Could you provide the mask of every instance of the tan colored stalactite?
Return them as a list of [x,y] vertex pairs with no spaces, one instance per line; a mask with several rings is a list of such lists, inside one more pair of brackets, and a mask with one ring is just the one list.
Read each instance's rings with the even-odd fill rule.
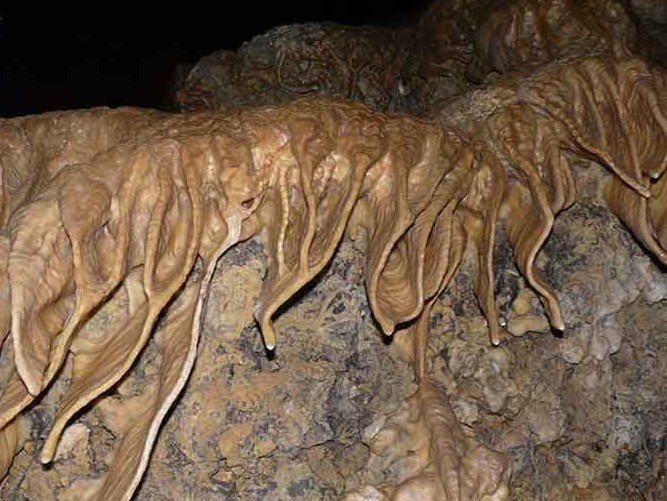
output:
[[25,423],[19,418],[4,426],[0,431],[0,478],[4,477],[7,473],[12,463],[15,454],[19,451],[22,444],[29,432]]
[[486,125],[493,142],[496,158],[505,164],[509,180],[503,203],[503,210],[507,214],[502,218],[507,230],[508,240],[514,249],[516,261],[519,269],[544,302],[551,324],[555,329],[564,330],[564,322],[555,293],[534,267],[537,254],[549,235],[556,215],[566,203],[571,203],[574,197],[574,188],[568,166],[560,162],[557,154],[549,155],[558,145],[553,140],[555,127],[549,122],[519,107],[510,107],[491,116]]
[[[76,413],[114,385],[125,375],[151,336],[156,319],[191,274],[197,254],[205,261],[208,282],[218,256],[232,245],[266,227],[270,269],[256,313],[269,347],[273,347],[271,315],[329,262],[358,200],[367,219],[371,255],[380,248],[370,272],[378,281],[372,292],[376,305],[389,303],[393,294],[386,277],[388,259],[406,279],[413,280],[412,260],[404,261],[395,245],[408,240],[427,252],[427,280],[412,281],[412,318],[440,288],[443,273],[451,276],[461,256],[458,252],[452,265],[442,265],[454,237],[431,236],[431,229],[453,231],[453,209],[469,188],[472,155],[459,137],[410,118],[374,115],[362,106],[319,101],[304,101],[286,107],[245,111],[230,117],[212,115],[161,117],[135,140],[94,154],[89,150],[89,160],[61,168],[45,186],[35,185],[32,201],[20,205],[10,219],[8,266],[12,306],[11,338],[15,347],[16,373],[2,393],[3,422],[12,426],[18,413],[48,386],[70,352],[73,357],[72,380],[62,400],[40,458],[45,462],[51,461],[64,428]],[[130,499],[146,467],[157,430],[189,374],[195,351],[206,287],[194,294],[194,284],[181,293],[184,311],[172,313],[160,335],[184,348],[169,352],[188,356],[163,365],[163,387],[154,395],[158,400],[121,440],[115,462],[99,495],[103,498]],[[127,291],[127,317],[97,339],[77,339],[77,333],[95,309],[103,306],[117,290]],[[380,247],[373,238],[385,239],[382,217],[398,192],[403,194],[392,214],[399,214],[399,224],[388,218],[389,236]],[[403,318],[400,308],[386,313],[389,334]],[[416,219],[417,226],[426,232],[406,231]],[[195,296],[199,308],[193,313]]]
[[447,287],[458,268],[469,236],[463,228],[464,224],[453,213],[458,204],[455,198],[441,210],[427,246],[432,259],[437,256],[437,267],[426,266],[430,283],[427,294],[428,301],[424,304],[418,317],[404,330],[397,333],[399,343],[409,354],[414,367],[418,390],[404,402],[397,412],[390,415],[370,442],[371,456],[369,463],[380,461],[388,464],[395,461],[410,465],[401,471],[402,482],[394,486],[385,486],[380,490],[370,486],[348,493],[345,501],[367,501],[379,499],[386,501],[435,501],[440,500],[469,501],[508,500],[509,490],[508,485],[511,472],[508,458],[465,435],[455,416],[443,391],[435,387],[429,378],[426,363],[431,310],[438,297]]
[[[312,103],[312,116],[295,116],[282,132],[287,142],[282,145],[277,157],[278,167],[276,186],[269,194],[259,216],[267,230],[267,249],[272,265],[255,312],[268,348],[273,349],[276,341],[271,317],[278,308],[322,270],[331,259],[334,251],[343,234],[362,185],[367,169],[382,155],[383,145],[382,121],[375,118],[362,108],[352,108],[345,114],[337,113],[336,107],[316,106]],[[356,128],[365,125],[367,132]]]
[[138,420],[134,422],[116,451],[118,466],[106,477],[103,485],[97,495],[99,500],[114,499],[131,499],[145,473],[160,428],[168,412],[185,386],[194,365],[202,326],[204,309],[208,296],[211,281],[219,258],[240,240],[241,221],[237,216],[227,220],[227,236],[225,240],[205,264],[203,276],[199,278],[191,278],[191,282],[179,297],[180,304],[169,315],[157,341],[162,355],[160,386],[159,391],[154,392],[151,404]]
[[[211,247],[234,235],[225,248],[237,242],[242,234],[241,224],[256,207],[242,206],[261,183],[252,183],[236,190],[233,181],[222,184],[221,164],[213,165],[218,172],[200,171],[198,162],[183,162],[184,150],[199,148],[201,141],[195,134],[189,145],[161,137],[137,146],[121,147],[84,165],[64,168],[33,202],[22,206],[12,223],[9,269],[10,280],[14,277],[12,322],[14,330],[11,335],[19,349],[16,356],[18,370],[2,394],[3,422],[10,422],[46,386],[62,365],[79,326],[87,320],[92,309],[104,304],[121,280],[132,291],[128,319],[115,334],[92,343],[75,345],[73,380],[62,402],[52,430],[42,452],[42,460],[48,463],[53,457],[60,434],[75,413],[118,381],[128,370],[148,339],[157,316],[189,275],[197,253],[207,258],[211,256]],[[39,279],[40,262],[48,263],[51,287],[44,287]],[[211,214],[210,191],[217,192],[215,204],[226,213],[222,219]],[[125,472],[121,484],[134,476],[133,469],[119,466],[119,472]],[[247,183],[249,173],[237,172],[236,182]],[[59,243],[30,249],[33,242],[50,241]],[[160,409],[168,409],[175,398],[173,391]],[[175,385],[181,389],[185,380],[181,377],[178,384],[171,380],[166,390]],[[190,353],[190,368],[195,348],[178,352]],[[121,454],[121,460],[133,461],[131,455]],[[23,381],[28,381],[32,395],[26,392]],[[30,351],[23,350],[26,336]],[[46,213],[56,218],[57,222],[45,218]],[[228,222],[222,228],[215,220]],[[161,417],[151,429],[159,428]],[[39,324],[41,330],[29,329]],[[38,275],[30,282],[30,274]],[[39,323],[31,319],[39,315]]]
[[[428,164],[426,169],[420,166],[422,160],[414,159],[417,167],[384,180],[380,178],[373,189],[361,198],[359,203],[367,217],[363,225],[367,236],[366,286],[372,310],[386,334],[393,334],[397,324],[413,321],[422,311],[425,304],[439,290],[440,282],[449,269],[448,250],[452,213],[468,190],[473,176],[473,154],[468,144],[456,134],[448,130],[443,138],[429,138],[424,142],[425,152],[424,159],[432,158],[431,163],[440,167],[438,171]],[[384,188],[382,182],[393,180],[391,187],[394,193],[384,199],[374,193]],[[395,186],[399,180],[409,186]],[[414,188],[422,183],[425,189]]]
[[518,93],[520,101],[554,118],[564,124],[569,134],[569,138],[563,138],[564,145],[568,145],[576,151],[592,155],[598,159],[634,190],[643,196],[650,197],[650,192],[646,185],[649,178],[658,179],[667,166],[661,137],[665,132],[665,122],[664,113],[657,104],[656,93],[663,84],[653,73],[647,64],[637,59],[625,59],[618,61],[607,58],[585,58],[551,65],[524,83]]
[[187,334],[194,330],[193,321],[201,279],[193,281],[183,292],[180,298],[181,304],[179,308],[169,312],[165,329],[160,332],[158,341],[162,357],[160,372],[159,388],[150,388],[151,395],[145,411],[128,426],[115,452],[114,466],[107,475],[102,486],[95,496],[100,500],[111,499],[130,500],[146,468],[157,432],[164,416],[188,375],[196,348],[197,332],[192,337]]
[[477,256],[477,264],[475,276],[475,293],[478,299],[481,309],[487,320],[490,340],[495,345],[500,344],[500,323],[495,299],[494,288],[493,253],[495,242],[496,224],[507,181],[503,170],[497,160],[486,154],[482,154],[481,163],[482,167],[476,174],[475,181],[462,203],[459,212],[463,217],[465,227],[470,240],[475,244]]
[[9,277],[7,272],[8,260],[10,246],[9,239],[5,236],[0,236],[0,324],[0,346],[4,343],[11,324],[11,314],[10,301],[11,303]]
[[663,176],[660,180],[655,183],[651,188],[652,197],[649,201],[649,210],[650,218],[653,234],[663,250],[667,253],[667,176]]
[[[434,447],[423,454],[427,463],[395,491],[403,492],[428,480],[431,491],[457,499],[502,498],[508,475],[503,458],[461,437],[448,404],[425,376],[429,309],[456,272],[467,243],[475,245],[478,266],[475,288],[494,343],[499,342],[498,316],[493,295],[493,254],[496,223],[504,224],[521,272],[544,300],[554,328],[564,327],[555,294],[537,271],[534,263],[558,213],[574,201],[574,185],[567,154],[588,155],[607,165],[614,176],[609,205],[658,256],[665,240],[664,130],[664,81],[636,60],[613,61],[595,58],[555,63],[518,85],[513,98],[495,107],[459,133],[406,117],[375,114],[360,105],[313,100],[231,114],[160,115],[131,141],[82,155],[83,163],[61,167],[48,182],[31,184],[32,197],[9,212],[7,265],[11,302],[11,341],[15,347],[16,370],[0,397],[0,424],[10,431],[18,414],[48,386],[71,353],[73,360],[72,382],[58,408],[54,425],[41,456],[45,463],[52,459],[62,431],[74,414],[117,383],[128,370],[150,338],[156,319],[179,293],[183,309],[171,312],[162,334],[164,357],[173,361],[160,367],[160,385],[149,411],[125,437],[101,495],[119,499],[130,498],[146,466],[158,428],[191,370],[207,288],[196,286],[196,260],[201,259],[209,279],[218,257],[233,244],[262,232],[269,258],[268,274],[255,313],[269,349],[277,343],[272,320],[279,308],[328,264],[348,225],[358,226],[364,236],[367,263],[365,280],[371,308],[386,335],[407,322],[420,393],[408,403],[421,421],[419,436],[431,436]],[[119,290],[128,295],[126,318],[98,339],[79,339],[77,333],[95,308],[102,308]],[[612,120],[621,115],[648,118],[619,124]],[[22,190],[5,194],[3,201],[22,198]],[[448,443],[442,434],[451,434],[455,443]]]
[[667,109],[664,96],[667,91],[665,70],[651,67],[639,59],[624,59],[617,61],[606,58],[587,58],[552,65],[524,84],[519,92],[521,101],[563,123],[567,130],[567,135],[560,135],[563,146],[580,153],[591,155],[615,173],[606,190],[606,197],[610,207],[638,238],[660,261],[665,262],[664,236],[662,246],[659,235],[664,235],[664,174],[667,169]]

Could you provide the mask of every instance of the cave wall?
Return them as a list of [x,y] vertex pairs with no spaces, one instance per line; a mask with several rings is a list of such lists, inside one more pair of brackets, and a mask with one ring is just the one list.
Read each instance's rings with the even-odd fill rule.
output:
[[[667,397],[659,390],[667,385],[667,279],[662,268],[610,212],[601,193],[611,174],[596,162],[576,160],[577,202],[559,217],[536,262],[560,300],[567,327],[563,333],[552,332],[536,293],[525,283],[499,226],[493,264],[502,339],[498,348],[488,342],[488,326],[475,297],[475,253],[470,248],[450,288],[440,296],[431,316],[427,360],[428,377],[447,395],[466,435],[508,456],[511,464],[510,499],[667,499]],[[329,267],[276,318],[280,341],[274,354],[267,353],[252,313],[268,266],[261,238],[242,243],[222,257],[212,285],[195,367],[186,389],[162,429],[136,500],[168,500],[178,493],[188,499],[339,499],[352,491],[371,500],[379,491],[363,491],[364,487],[398,485],[416,468],[411,453],[411,430],[385,448],[372,443],[378,432],[404,410],[402,402],[416,390],[401,331],[394,342],[383,336],[368,305],[364,287],[364,245],[347,235]],[[511,2],[481,22],[485,4],[437,2],[416,25],[398,29],[307,24],[277,28],[232,51],[217,52],[198,63],[176,95],[181,110],[231,110],[252,105],[282,104],[307,93],[362,101],[377,111],[407,111],[441,119],[470,102],[470,91],[488,88],[512,72],[528,75],[554,59],[576,58],[591,51],[615,57],[638,55],[660,61],[662,13],[659,3],[632,1],[627,5],[607,1],[600,16],[600,2],[589,1],[579,6],[569,2]],[[123,382],[76,417],[64,433],[52,465],[46,469],[35,460],[73,371],[70,362],[46,396],[27,412],[20,426],[26,439],[0,487],[2,499],[92,499],[107,472],[120,436],[146,405],[144,390],[157,381],[160,352],[153,339]],[[85,326],[84,338],[124,313],[129,299],[118,294],[118,308],[101,311]],[[645,41],[636,29],[633,15],[657,42]],[[5,348],[1,366],[6,373],[13,352]],[[558,30],[571,35],[551,43]],[[457,23],[444,22],[455,12]]]

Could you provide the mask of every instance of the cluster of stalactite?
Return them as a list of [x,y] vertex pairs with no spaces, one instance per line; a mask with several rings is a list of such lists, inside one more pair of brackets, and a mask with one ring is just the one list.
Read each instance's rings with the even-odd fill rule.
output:
[[[429,492],[433,499],[477,499],[507,496],[508,460],[463,434],[445,399],[440,398],[426,375],[425,357],[430,309],[455,274],[467,248],[477,253],[475,291],[495,345],[501,337],[493,289],[493,254],[497,224],[503,225],[520,271],[542,299],[554,329],[565,326],[555,293],[535,267],[535,257],[550,233],[556,215],[574,202],[576,193],[570,161],[574,155],[593,158],[612,173],[606,194],[610,207],[661,262],[667,264],[667,161],[666,74],[637,59],[590,57],[555,62],[525,77],[508,77],[493,88],[471,94],[427,122],[406,116],[378,114],[359,104],[317,99],[227,113],[170,114],[136,109],[99,109],[11,119],[0,122],[2,181],[2,260],[0,325],[15,366],[0,395],[0,466],[6,471],[21,440],[20,413],[47,390],[69,357],[72,361],[71,379],[41,452],[42,462],[52,461],[61,434],[74,415],[115,385],[129,370],[154,332],[157,319],[166,314],[155,341],[161,353],[159,387],[150,389],[153,401],[120,439],[114,462],[98,495],[98,499],[130,499],[147,466],[160,425],[185,384],[194,363],[208,289],[218,259],[234,245],[259,234],[266,246],[268,271],[255,313],[268,350],[278,342],[272,320],[277,310],[327,266],[347,228],[363,236],[366,260],[365,283],[371,309],[384,335],[407,329],[419,388],[411,402],[414,420],[429,437],[421,466],[411,480],[384,492],[401,500],[411,492]],[[127,312],[123,321],[92,337],[79,335],[82,326],[117,295],[124,295]]]
[[[498,225],[502,226],[520,272],[542,301],[553,329],[561,330],[566,326],[556,294],[536,265],[536,259],[558,215],[577,200],[573,160],[587,157],[609,169],[605,195],[608,205],[659,263],[667,263],[667,73],[633,56],[647,53],[630,17],[618,0],[512,0],[489,12],[489,1],[451,2],[436,1],[416,22],[399,28],[306,24],[276,28],[233,51],[219,51],[196,64],[176,93],[176,105],[188,115],[127,108],[62,112],[0,121],[0,331],[9,377],[0,383],[0,473],[5,474],[26,435],[21,415],[48,391],[69,360],[71,377],[41,451],[41,462],[50,463],[68,422],[126,375],[152,337],[159,352],[158,386],[145,389],[151,403],[121,438],[97,499],[131,499],[145,471],[160,427],[186,383],[194,363],[211,280],[220,257],[233,246],[254,236],[264,241],[268,272],[254,313],[269,350],[280,340],[272,322],[279,309],[326,267],[347,230],[362,238],[365,251],[365,284],[371,310],[384,336],[399,333],[414,365],[418,390],[386,422],[371,444],[371,454],[393,457],[387,450],[411,450],[411,468],[400,485],[368,487],[349,494],[348,499],[503,499],[508,496],[509,460],[464,433],[442,392],[427,378],[426,351],[430,310],[455,276],[466,251],[476,255],[474,289],[494,345],[503,338],[494,291],[494,252]],[[82,330],[92,317],[120,297],[125,317],[92,336]],[[405,110],[429,120],[382,113]]]
[[[464,230],[454,213],[474,178],[474,155],[466,142],[455,133],[409,118],[374,114],[361,105],[318,101],[302,101],[278,108],[263,108],[231,114],[168,115],[137,110],[91,110],[9,120],[2,124],[7,138],[3,155],[3,210],[7,213],[3,236],[3,318],[15,367],[0,396],[4,470],[19,443],[18,414],[45,392],[69,356],[72,360],[72,377],[40,454],[42,462],[51,462],[63,430],[75,414],[114,385],[127,373],[152,334],[159,315],[167,313],[156,342],[161,354],[159,388],[151,388],[152,402],[121,439],[111,469],[98,495],[98,499],[126,499],[132,496],[145,469],[161,422],[183,387],[194,362],[208,286],[219,257],[236,243],[262,233],[269,257],[268,272],[255,313],[268,349],[277,343],[272,318],[280,306],[317,275],[330,260],[349,222],[364,232],[367,251],[366,285],[372,308],[385,333],[390,335],[398,324],[411,321],[445,285],[458,265],[465,241]],[[126,318],[92,338],[77,335],[94,310],[103,309],[116,294],[126,295]],[[84,129],[89,138],[44,153],[40,149]],[[501,481],[507,465],[499,462]]]

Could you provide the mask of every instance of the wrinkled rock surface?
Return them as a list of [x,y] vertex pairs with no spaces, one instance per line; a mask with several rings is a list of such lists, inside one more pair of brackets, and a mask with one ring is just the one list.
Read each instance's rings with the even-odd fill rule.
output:
[[[537,500],[568,499],[667,500],[667,397],[660,389],[667,386],[667,277],[601,202],[602,167],[593,165],[578,172],[579,201],[559,218],[537,264],[560,297],[567,328],[562,336],[552,333],[537,296],[525,285],[501,236],[495,253],[496,285],[504,333],[500,347],[489,345],[486,325],[473,294],[471,256],[436,306],[432,317],[428,362],[430,378],[445,391],[465,432],[491,448],[508,454],[512,462],[511,498]],[[319,280],[293,300],[277,322],[280,337],[275,355],[267,354],[252,316],[266,264],[261,246],[253,239],[224,256],[214,282],[194,373],[160,435],[137,500],[203,499],[336,499],[353,490],[366,499],[381,499],[381,493],[367,485],[396,485],[410,464],[410,451],[391,451],[392,456],[380,458],[369,442],[384,422],[401,412],[404,399],[415,391],[411,367],[404,362],[400,348],[383,339],[368,308],[363,287],[363,257],[356,243],[346,241]],[[457,2],[457,22],[447,22],[449,7],[419,23],[417,32],[310,25],[277,28],[254,39],[236,52],[223,51],[208,57],[192,71],[179,95],[182,109],[216,109],[287,101],[308,92],[363,101],[377,109],[419,111],[442,104],[471,85],[468,79],[472,67],[481,81],[491,73],[513,69],[513,63],[541,62],[569,53],[570,46],[538,46],[538,54],[522,51],[524,40],[488,51],[472,38],[480,23],[474,2]],[[42,467],[36,459],[69,376],[70,366],[48,394],[21,419],[15,432],[30,436],[0,487],[0,499],[87,499],[98,489],[118,437],[147,402],[141,390],[157,379],[157,350],[152,340],[132,372],[120,386],[75,419],[66,430],[51,467]],[[658,41],[664,18],[659,2],[629,1],[628,8]],[[492,19],[514,23],[530,18],[535,2],[523,1]],[[575,25],[604,52],[606,38],[586,35],[589,25]],[[86,330],[111,320],[99,314]],[[606,2],[612,15],[621,4]],[[619,27],[630,26],[623,10]],[[436,1],[431,14],[446,4]]]
[[594,54],[611,54],[615,56],[650,55],[657,61],[665,61],[665,10],[659,1],[637,0],[626,2],[619,0],[515,0],[500,3],[487,0],[436,0],[415,20],[407,20],[400,26],[350,26],[322,23],[297,24],[277,27],[246,42],[236,49],[226,48],[200,59],[186,75],[174,75],[179,85],[172,93],[174,107],[182,111],[207,110],[228,110],[240,107],[284,103],[309,94],[362,101],[376,111],[397,111],[415,114],[431,113],[477,85],[490,83],[498,74],[539,66],[555,59]]
[[[561,300],[568,327],[562,337],[535,329],[543,315],[539,302],[514,269],[509,249],[499,244],[496,254],[497,284],[501,313],[508,325],[528,319],[529,329],[505,335],[499,347],[489,346],[485,323],[473,296],[469,259],[433,313],[428,361],[430,377],[446,392],[466,433],[509,455],[512,462],[511,499],[661,499],[667,496],[665,461],[667,446],[667,396],[660,390],[667,385],[667,278],[598,199],[600,179],[607,175],[598,165],[579,171],[580,201],[562,215],[538,260]],[[181,399],[162,430],[145,479],[136,500],[200,499],[338,499],[346,492],[371,484],[396,483],[397,468],[386,468],[370,454],[368,440],[385,416],[392,414],[414,390],[411,368],[403,362],[399,351],[380,337],[367,306],[362,281],[362,256],[355,243],[346,241],[323,276],[291,305],[277,321],[280,336],[275,357],[268,357],[252,318],[252,306],[258,294],[265,263],[261,245],[253,240],[224,255],[215,279],[195,370]],[[132,374],[115,390],[70,424],[50,469],[35,461],[65,379],[25,416],[33,431],[0,488],[1,499],[70,499],[60,494],[72,489],[83,500],[98,488],[116,437],[143,405],[140,390],[155,377],[155,347],[150,344]]]

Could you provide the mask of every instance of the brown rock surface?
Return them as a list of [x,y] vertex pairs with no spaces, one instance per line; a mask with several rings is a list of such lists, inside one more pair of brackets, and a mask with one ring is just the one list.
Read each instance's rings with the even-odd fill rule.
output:
[[[312,100],[223,114],[174,115],[131,109],[59,113],[0,122],[2,172],[0,326],[7,335],[0,359],[0,460],[2,499],[275,499],[421,500],[580,499],[660,499],[667,496],[665,396],[658,389],[666,385],[667,235],[667,80],[664,70],[626,56],[643,50],[625,10],[617,1],[543,2],[516,0],[482,23],[475,2],[436,3],[416,25],[397,30],[310,24],[277,28],[237,50],[213,55],[191,73],[180,96],[184,109],[231,109],[259,103],[290,103],[295,95],[314,94],[364,101],[376,109],[403,109],[432,115],[435,125],[404,116],[384,116],[352,103]],[[468,86],[467,75],[489,85],[454,100]]]
[[[263,108],[227,115],[212,114],[159,116],[134,139],[95,153],[93,145],[85,162],[66,165],[47,182],[33,185],[34,192],[9,217],[7,272],[8,302],[1,306],[11,314],[11,327],[5,352],[9,369],[0,400],[4,462],[24,443],[13,428],[31,403],[48,402],[56,409],[39,457],[44,464],[54,462],[64,429],[88,405],[98,403],[103,427],[115,438],[113,452],[99,456],[108,468],[95,499],[129,499],[141,482],[162,422],[186,383],[195,362],[205,306],[217,261],[230,247],[261,232],[269,267],[254,311],[267,349],[276,347],[275,312],[328,265],[348,223],[363,246],[366,259],[364,281],[373,315],[387,335],[421,314],[450,279],[459,262],[465,236],[453,212],[469,188],[473,174],[473,152],[456,133],[405,117],[374,114],[359,104],[304,100],[283,107]],[[229,455],[232,467],[246,456],[234,443],[248,441],[260,458],[278,448],[279,439],[244,425],[216,439],[217,452]],[[241,383],[233,399],[258,412],[266,391],[279,398],[269,415],[283,411],[282,377],[270,374]],[[443,426],[459,428],[444,398],[429,396],[420,403],[430,435]],[[459,472],[459,451],[447,445],[430,451],[441,472],[435,484],[458,492],[458,482],[445,475]],[[506,489],[506,461],[498,463],[500,484],[479,477],[477,460],[465,465],[467,491]],[[327,377],[293,399],[304,404],[331,385],[329,370],[320,370]],[[121,382],[144,351],[151,359],[139,364],[145,385]],[[298,438],[303,430],[297,423],[277,431],[283,441]],[[105,132],[96,119],[107,110],[85,112],[92,132]],[[423,362],[423,341],[416,343],[415,354]],[[56,470],[51,469],[46,483],[55,482]],[[438,408],[449,414],[441,426]],[[31,156],[29,146],[17,157]]]
[[667,4],[661,0],[628,0],[627,3],[629,9],[638,21],[643,31],[652,38],[651,55],[655,60],[659,61],[664,65],[667,61]]
[[359,100],[378,110],[388,110],[399,95],[399,80],[410,55],[413,34],[404,30],[374,27],[354,27],[326,24],[303,24],[278,27],[243,44],[237,51],[223,50],[210,55],[198,62],[185,79],[183,87],[175,93],[179,110],[228,110],[241,107],[283,103],[308,95]]
[[647,48],[640,39],[635,23],[621,0],[513,0],[506,3],[498,4],[485,19],[481,20],[475,35],[475,57],[468,74],[479,81],[492,70],[501,73],[533,66],[538,66],[559,58],[597,54],[611,54],[617,57],[646,54]]
[[[226,48],[203,58],[194,65],[174,94],[174,106],[181,111],[206,110],[228,110],[240,107],[283,103],[309,95],[358,100],[378,111],[399,111],[420,114],[445,106],[458,96],[498,74],[538,67],[557,59],[603,54],[619,57],[652,55],[657,60],[664,60],[665,10],[660,2],[611,0],[513,0],[505,3],[486,0],[436,0],[415,20],[406,21],[402,26],[350,26],[312,23],[277,27],[246,42],[237,49]],[[636,19],[640,20],[642,29],[637,28]],[[653,35],[647,39],[645,30]]]
[[349,26],[326,23],[309,23],[277,27],[246,42],[236,49],[226,48],[203,58],[195,64],[174,93],[174,106],[181,111],[206,110],[228,110],[240,107],[283,103],[306,96],[323,96],[361,101],[376,111],[408,111],[417,113],[428,107],[446,103],[469,87],[465,77],[466,67],[471,61],[475,27],[488,1],[447,1],[436,1],[417,19],[399,26]]
[[[529,332],[520,338],[506,338],[500,347],[489,346],[471,285],[470,261],[434,310],[428,360],[431,375],[446,391],[463,426],[512,458],[512,499],[634,499],[642,495],[660,500],[667,492],[664,468],[667,400],[660,389],[667,385],[666,278],[594,196],[589,196],[562,215],[545,247],[542,258],[569,320],[562,339],[547,332]],[[385,345],[372,323],[363,288],[363,257],[359,247],[346,243],[320,281],[277,320],[282,337],[274,358],[268,359],[249,309],[259,292],[263,258],[261,247],[251,241],[224,256],[214,281],[196,367],[183,396],[160,435],[138,500],[170,500],[177,493],[187,499],[337,499],[346,491],[372,481],[375,485],[397,483],[391,469],[373,468],[366,439],[374,423],[414,391],[410,367],[396,358],[394,348]],[[116,436],[132,418],[133,400],[124,398],[121,408],[115,403],[119,396],[128,397],[155,378],[155,349],[151,342],[137,366],[117,391],[80,416],[75,424],[84,438],[46,470],[33,459],[53,414],[53,398],[39,403],[27,416],[32,425],[31,437],[16,459],[0,491],[3,499],[66,499],[65,492],[76,491],[81,499],[97,487]],[[497,261],[501,314],[511,315],[512,298],[528,295],[535,315],[541,315],[536,296],[527,289],[508,260],[507,252],[500,249]],[[594,192],[604,171],[597,165],[579,180],[583,193]],[[572,360],[572,344],[579,346],[577,360]]]

